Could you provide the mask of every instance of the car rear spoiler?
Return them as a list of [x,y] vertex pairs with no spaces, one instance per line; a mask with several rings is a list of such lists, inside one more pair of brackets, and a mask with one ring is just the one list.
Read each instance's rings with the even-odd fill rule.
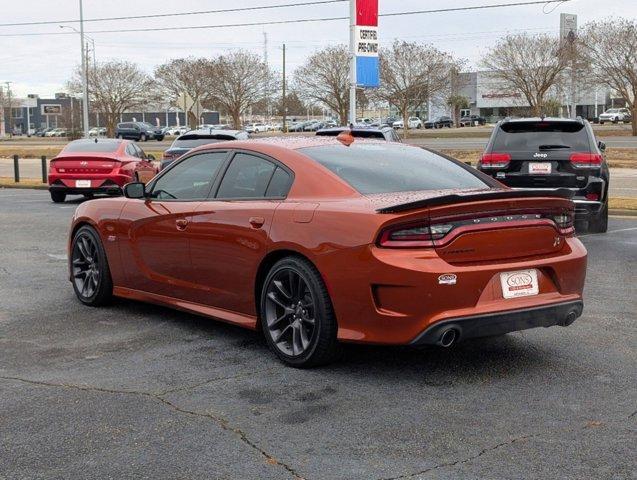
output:
[[572,190],[563,188],[552,190],[526,190],[522,189],[518,190],[490,190],[462,195],[454,194],[444,195],[405,203],[377,209],[377,213],[394,213],[421,208],[483,200],[509,199],[524,198],[553,197],[565,199],[571,199],[575,193]]

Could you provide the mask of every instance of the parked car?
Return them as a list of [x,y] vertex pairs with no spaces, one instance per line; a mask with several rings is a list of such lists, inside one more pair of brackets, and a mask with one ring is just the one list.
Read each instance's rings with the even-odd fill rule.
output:
[[607,110],[599,116],[599,124],[604,124],[605,122],[620,123],[618,122],[630,123],[632,120],[632,116],[630,110],[627,108],[612,108]]
[[573,206],[565,192],[515,191],[462,163],[415,146],[362,139],[345,146],[335,139],[315,137],[211,144],[194,149],[148,183],[130,183],[124,187],[125,198],[112,198],[78,205],[69,236],[69,279],[80,303],[98,307],[115,296],[165,305],[263,332],[268,346],[281,361],[296,367],[312,367],[337,359],[340,342],[400,345],[436,345],[447,347],[470,338],[499,335],[528,328],[571,325],[582,313],[587,253],[572,229]]
[[311,122],[305,121],[301,121],[303,122],[295,122],[291,123],[288,129],[288,131],[293,132],[303,132],[306,125],[307,125]]
[[428,121],[424,123],[424,127],[427,129],[437,128],[436,129],[445,127],[452,128],[454,124],[454,122],[452,118],[448,116],[441,116],[432,121]]
[[[417,117],[409,117],[408,120],[408,128],[411,129],[419,129],[423,127],[423,123],[421,119]],[[396,129],[400,128],[404,128],[404,123],[403,119],[398,119],[400,120],[395,121],[392,126]]]
[[34,136],[43,137],[47,136],[46,134],[49,132],[53,130],[53,128],[40,128],[36,130]]
[[165,135],[176,136],[186,133],[189,129],[188,127],[184,126],[168,126],[163,129]]
[[325,127],[325,123],[321,121],[313,121],[308,124],[304,127],[304,131],[313,132],[315,132]]
[[142,122],[124,122],[118,124],[115,132],[115,136],[120,139],[130,139],[138,141],[145,141],[154,139],[158,141],[162,141],[165,135],[163,129],[148,123]]
[[248,132],[241,130],[223,130],[203,129],[201,130],[193,130],[182,135],[175,139],[169,148],[164,152],[160,168],[162,170],[184,154],[194,148],[204,145],[233,140],[248,140]]
[[267,128],[265,124],[261,123],[252,123],[245,126],[244,129],[247,133],[257,133],[266,132]]
[[89,130],[89,136],[92,137],[102,136],[106,136],[107,130],[105,127],[94,127]]
[[317,136],[331,136],[335,137],[345,131],[350,131],[353,137],[360,138],[371,138],[383,140],[390,142],[401,142],[400,138],[393,128],[388,126],[376,127],[368,126],[370,127],[356,127],[352,128],[346,127],[336,127],[320,129],[316,133]]
[[48,175],[49,189],[52,201],[56,203],[64,202],[67,195],[83,195],[87,198],[97,194],[119,195],[123,186],[127,183],[135,181],[149,181],[158,171],[157,166],[153,163],[154,157],[146,155],[142,149],[131,141],[114,139],[77,139],[67,144],[57,156],[51,160]]
[[45,137],[66,137],[67,135],[67,129],[63,128],[53,128],[55,129],[51,129],[44,134]]
[[608,222],[608,197],[610,174],[604,154],[605,146],[603,142],[597,142],[589,121],[554,118],[527,118],[525,119],[506,119],[497,124],[478,164],[478,169],[510,187],[518,189],[537,189],[548,192],[563,189],[571,192],[575,206],[575,218],[579,229],[594,232],[606,232]]
[[478,115],[470,115],[468,116],[464,116],[460,118],[459,125],[461,127],[470,127],[479,125],[481,126],[486,124],[486,119]]

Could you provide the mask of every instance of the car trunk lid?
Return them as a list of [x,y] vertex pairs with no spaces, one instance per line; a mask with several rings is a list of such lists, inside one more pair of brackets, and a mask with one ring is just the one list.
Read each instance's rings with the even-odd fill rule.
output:
[[59,157],[51,160],[51,167],[56,169],[59,173],[80,174],[88,174],[92,173],[105,174],[110,173],[122,163],[119,160],[110,158],[85,156],[70,156],[68,157]]
[[442,259],[452,264],[477,263],[498,261],[553,254],[561,251],[565,244],[563,237],[572,234],[573,205],[568,190],[559,190],[556,195],[533,191],[494,190],[437,196],[379,209],[380,213],[398,213],[383,230],[380,241],[381,246],[400,248],[421,247],[434,248]]

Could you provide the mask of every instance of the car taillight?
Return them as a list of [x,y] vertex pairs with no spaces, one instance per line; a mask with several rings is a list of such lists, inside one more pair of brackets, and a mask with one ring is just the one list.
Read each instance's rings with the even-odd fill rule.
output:
[[564,235],[570,235],[574,233],[574,211],[567,211],[559,214],[555,214],[550,216],[550,217],[555,223],[558,228],[559,232]]
[[453,225],[443,224],[429,226],[424,224],[417,225],[392,227],[384,231],[381,235],[379,243],[381,247],[402,248],[433,247],[433,240],[438,240],[444,237],[447,233],[453,229]]
[[507,167],[511,159],[511,155],[507,153],[484,153],[481,158],[480,162],[482,167],[487,168],[503,168]]
[[585,196],[586,199],[590,201],[598,201],[600,197],[598,193],[587,193]]
[[602,164],[603,160],[603,156],[599,154],[589,153],[572,153],[569,158],[572,165],[577,168],[594,168],[598,167]]

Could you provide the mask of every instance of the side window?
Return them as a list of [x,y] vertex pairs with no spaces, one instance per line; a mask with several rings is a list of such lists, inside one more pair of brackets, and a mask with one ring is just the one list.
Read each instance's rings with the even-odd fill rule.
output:
[[271,162],[253,155],[242,153],[236,153],[222,180],[217,194],[217,198],[255,198],[264,197],[269,184],[274,172],[277,167]]
[[227,152],[211,152],[194,155],[181,161],[159,178],[152,187],[151,198],[170,199],[189,200],[206,198],[217,173],[227,156]]
[[134,144],[132,144],[136,152],[136,156],[141,159],[145,159],[145,155],[143,151],[138,145]]
[[126,147],[126,153],[131,156],[137,156],[137,153],[133,144],[128,144]]
[[265,193],[265,197],[269,198],[278,197],[286,197],[291,185],[291,177],[289,173],[280,167],[277,167],[272,177]]

